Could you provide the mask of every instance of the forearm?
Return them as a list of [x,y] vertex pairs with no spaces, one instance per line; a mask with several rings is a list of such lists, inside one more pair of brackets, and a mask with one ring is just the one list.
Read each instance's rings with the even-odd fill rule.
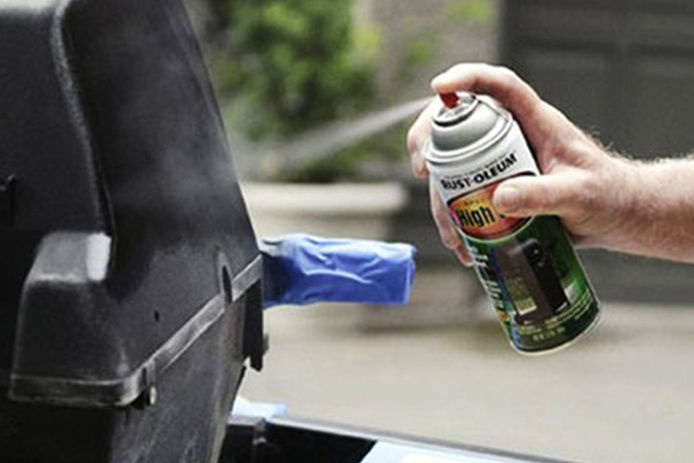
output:
[[615,250],[637,254],[694,263],[694,159],[671,159],[651,162],[622,161],[627,164],[624,182],[615,182],[621,187],[614,193],[623,196],[625,206],[624,217],[619,231],[606,239],[605,246]]

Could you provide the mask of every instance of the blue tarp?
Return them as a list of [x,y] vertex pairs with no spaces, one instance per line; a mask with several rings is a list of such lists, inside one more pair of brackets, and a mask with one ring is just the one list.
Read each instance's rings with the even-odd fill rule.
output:
[[402,305],[408,302],[415,271],[415,248],[409,244],[389,243],[368,240],[328,239],[298,234],[262,240],[260,246],[264,261],[263,302],[264,308],[287,304],[302,305],[320,302],[346,302],[391,305]]

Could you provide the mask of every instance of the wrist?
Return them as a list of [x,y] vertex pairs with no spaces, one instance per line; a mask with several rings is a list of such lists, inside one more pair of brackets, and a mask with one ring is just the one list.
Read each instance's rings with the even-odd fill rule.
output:
[[628,247],[634,246],[642,237],[645,229],[651,222],[649,216],[651,212],[650,205],[652,203],[653,185],[649,184],[653,181],[648,171],[651,166],[641,161],[621,158],[616,161],[622,163],[622,169],[619,175],[623,180],[617,184],[621,207],[620,214],[622,221],[622,233],[623,237],[621,245]]
[[604,187],[599,189],[603,197],[601,202],[603,206],[599,207],[595,213],[604,213],[613,220],[605,218],[604,222],[607,226],[596,240],[599,246],[614,250],[626,252],[638,252],[639,242],[643,239],[644,227],[651,223],[649,216],[651,212],[650,205],[652,201],[653,188],[649,184],[653,180],[647,173],[649,166],[643,162],[629,159],[617,155],[613,155],[606,158],[606,163],[603,167],[600,177]]

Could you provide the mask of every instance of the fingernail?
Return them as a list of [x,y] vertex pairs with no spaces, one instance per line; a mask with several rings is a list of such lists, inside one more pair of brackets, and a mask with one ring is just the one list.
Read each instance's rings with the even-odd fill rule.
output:
[[501,186],[496,191],[493,199],[495,207],[502,212],[511,212],[520,208],[522,196],[521,192],[518,188],[511,186]]
[[426,165],[423,159],[419,156],[412,161],[411,165],[413,173],[416,177],[423,178],[427,176],[427,172]]
[[454,252],[457,258],[461,265],[468,268],[472,267],[472,262],[468,255],[459,248],[455,248]]
[[441,238],[443,243],[446,248],[450,249],[455,251],[460,244],[460,241],[456,234],[451,233],[447,233],[443,232]]

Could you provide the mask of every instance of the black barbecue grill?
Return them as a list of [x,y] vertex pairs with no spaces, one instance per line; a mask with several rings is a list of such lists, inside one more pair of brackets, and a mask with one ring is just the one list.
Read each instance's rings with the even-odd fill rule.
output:
[[2,2],[0,13],[0,184],[1,239],[0,306],[0,460],[68,462],[131,462],[215,461],[224,436],[225,420],[247,359],[260,368],[262,353],[259,253],[233,168],[215,98],[183,7],[178,1],[17,1]]
[[337,462],[380,461],[394,447],[445,451],[451,456],[480,454],[480,449],[457,449],[392,439],[378,435],[287,420],[253,417],[226,420],[246,364],[261,369],[264,350],[261,304],[262,261],[239,187],[214,95],[184,8],[178,0],[5,0],[0,3],[0,401],[0,462],[67,463],[272,462],[276,461]]

